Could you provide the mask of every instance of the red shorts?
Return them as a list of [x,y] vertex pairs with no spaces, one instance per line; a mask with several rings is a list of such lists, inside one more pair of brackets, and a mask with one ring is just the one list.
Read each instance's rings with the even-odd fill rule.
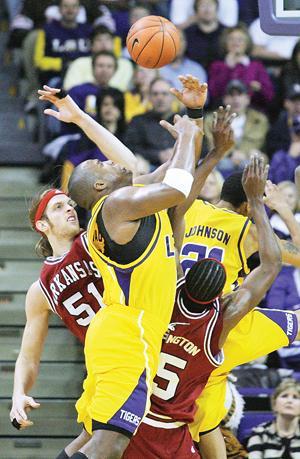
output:
[[157,428],[143,423],[141,423],[135,435],[131,438],[130,442],[121,459],[172,459],[176,458],[185,459],[199,459],[200,457],[193,444],[193,440],[186,424],[181,427],[170,429]]

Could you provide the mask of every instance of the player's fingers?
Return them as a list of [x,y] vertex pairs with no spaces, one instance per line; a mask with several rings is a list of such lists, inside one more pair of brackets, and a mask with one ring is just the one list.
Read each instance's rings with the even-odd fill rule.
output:
[[217,125],[218,116],[217,112],[213,112],[213,116],[212,125],[213,129],[215,129]]
[[40,407],[40,403],[37,402],[32,398],[28,400],[28,403],[30,407],[34,408],[38,408]]
[[28,420],[20,422],[20,430],[23,430],[33,425],[35,423],[31,422],[33,421]]
[[260,177],[263,178],[264,178],[265,174],[265,165],[264,158],[262,156],[258,156],[258,172]]
[[219,106],[217,110],[217,117],[218,123],[222,123],[224,118],[224,108],[223,106]]
[[265,165],[264,172],[264,180],[267,180],[268,175],[270,166],[269,165]]
[[170,90],[169,91],[176,97],[180,100],[182,100],[182,95],[180,91],[175,88],[170,88]]
[[55,117],[55,118],[59,120],[60,117],[59,112],[56,111],[52,109],[45,109],[44,112],[44,114]]
[[55,88],[53,88],[47,85],[43,85],[43,88],[47,91],[49,91],[54,94],[58,93],[62,90],[61,89]]
[[39,95],[39,100],[51,102],[53,104],[55,104],[57,100],[58,99],[52,96],[42,95],[40,97]]
[[165,129],[175,138],[177,137],[177,132],[175,128],[169,123],[165,120],[161,120],[160,123],[161,126]]
[[229,119],[231,115],[230,113],[231,109],[231,106],[230,105],[226,105],[224,112],[224,122],[227,123],[228,123]]
[[182,118],[182,117],[178,114],[175,114],[173,119],[175,124],[177,122]]

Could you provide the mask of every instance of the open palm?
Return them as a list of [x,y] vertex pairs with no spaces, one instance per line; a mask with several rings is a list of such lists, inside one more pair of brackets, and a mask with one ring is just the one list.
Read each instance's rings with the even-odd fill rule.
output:
[[207,83],[200,83],[199,80],[191,75],[184,76],[180,76],[178,77],[181,82],[184,88],[180,91],[174,88],[171,89],[172,94],[176,96],[178,100],[182,103],[188,108],[193,109],[198,108],[202,108],[206,102],[207,96]]
[[77,105],[69,95],[61,99],[58,96],[61,90],[56,88],[51,88],[45,85],[43,90],[38,90],[39,95],[40,95],[39,99],[45,101],[51,102],[58,110],[58,111],[51,109],[45,109],[44,112],[46,114],[52,116],[61,121],[69,123],[74,122],[79,118],[82,113],[81,109]]

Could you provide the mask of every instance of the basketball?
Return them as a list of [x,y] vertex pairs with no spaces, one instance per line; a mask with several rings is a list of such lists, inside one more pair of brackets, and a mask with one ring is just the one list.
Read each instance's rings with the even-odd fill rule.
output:
[[148,68],[159,68],[164,66],[173,61],[175,58],[179,49],[180,43],[180,36],[178,31],[174,24],[165,18],[163,17],[151,15],[140,19],[133,24],[128,33],[126,41],[127,48],[132,59],[139,65]]

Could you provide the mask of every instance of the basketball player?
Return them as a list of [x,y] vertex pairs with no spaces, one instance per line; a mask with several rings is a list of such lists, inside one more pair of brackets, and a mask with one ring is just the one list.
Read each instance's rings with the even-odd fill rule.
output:
[[[14,383],[13,403],[10,415],[11,420],[16,428],[25,428],[33,424],[25,414],[28,407],[34,408],[40,405],[27,395],[30,389],[34,384],[38,375],[39,364],[48,328],[49,312],[58,314],[73,334],[83,343],[87,327],[91,319],[102,305],[103,281],[88,252],[87,245],[86,233],[81,231],[73,201],[65,194],[59,190],[51,189],[40,194],[34,199],[29,213],[32,228],[43,236],[36,247],[38,255],[46,258],[39,280],[33,283],[29,289],[26,298],[26,321],[21,348],[16,364]],[[136,166],[136,158],[125,146],[107,130],[89,117],[85,117],[85,133],[101,148],[105,147],[107,156],[134,170]],[[73,111],[76,115],[80,111],[75,103],[65,106],[65,110]]]
[[[259,239],[259,251],[261,263],[247,278],[239,289],[220,298],[226,279],[225,269],[221,263],[214,259],[203,259],[194,265],[178,284],[177,299],[168,332],[164,337],[159,368],[155,378],[150,410],[124,453],[124,459],[143,456],[148,459],[191,458],[198,457],[189,434],[187,423],[192,422],[196,410],[195,401],[203,389],[212,370],[223,364],[222,348],[229,332],[246,314],[260,302],[281,269],[281,255],[279,247],[265,211],[263,198],[268,168],[263,166],[263,160],[254,156],[244,172],[243,185],[256,222]],[[293,332],[290,338],[295,339],[297,332],[297,317],[291,314]],[[269,311],[260,310],[262,317],[270,315]]]
[[[93,320],[86,338],[85,351],[88,375],[84,385],[84,392],[77,404],[80,422],[84,422],[87,431],[93,434],[92,438],[75,457],[120,457],[131,436],[138,426],[148,406],[151,383],[156,372],[162,337],[168,325],[175,297],[176,281],[176,267],[171,226],[165,210],[180,203],[190,193],[195,165],[194,146],[203,133],[186,117],[178,118],[174,126],[178,136],[173,157],[163,181],[142,187],[132,187],[132,173],[113,163],[87,160],[75,169],[69,183],[70,194],[80,206],[93,210],[88,232],[89,250],[103,277],[105,289],[104,302],[107,306]],[[57,99],[47,91],[39,91],[41,96]],[[118,438],[124,443],[117,451],[115,445]],[[59,113],[60,120],[67,120]],[[81,121],[76,119],[78,126]]]

